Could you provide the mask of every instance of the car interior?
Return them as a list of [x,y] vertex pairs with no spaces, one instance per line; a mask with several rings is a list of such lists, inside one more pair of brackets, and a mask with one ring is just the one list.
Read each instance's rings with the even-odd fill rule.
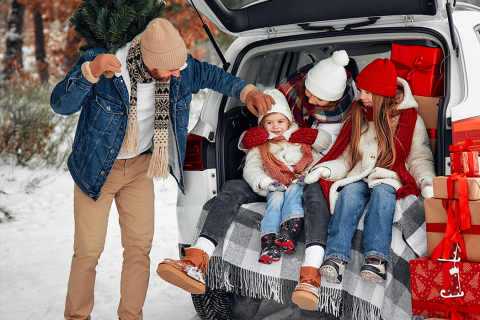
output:
[[[376,58],[390,58],[391,48],[393,43],[404,45],[413,45],[437,48],[442,48],[437,42],[425,39],[421,40],[412,39],[410,40],[387,40],[342,42],[330,44],[291,47],[286,49],[265,51],[257,52],[249,56],[245,56],[237,74],[247,82],[256,85],[260,91],[271,88],[292,73],[305,65],[317,62],[330,57],[336,50],[345,50],[350,57],[350,61],[346,68],[355,79],[360,70]],[[231,99],[219,113],[217,132],[217,167],[219,188],[226,181],[233,179],[241,179],[243,174],[241,166],[245,153],[238,149],[237,145],[241,133],[251,127],[257,126],[257,118],[247,109],[246,105],[238,104],[238,99],[234,105]],[[419,105],[418,111],[422,116],[422,102],[418,99]],[[432,151],[435,147],[435,141],[431,141]],[[434,157],[438,156],[433,151]]]

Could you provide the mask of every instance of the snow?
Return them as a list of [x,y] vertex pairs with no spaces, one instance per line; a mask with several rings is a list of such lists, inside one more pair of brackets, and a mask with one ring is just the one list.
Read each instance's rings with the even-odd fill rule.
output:
[[[0,223],[0,320],[19,319],[62,319],[73,245],[74,222],[73,217],[73,182],[68,171],[56,171],[44,169],[31,170],[27,168],[16,167],[3,163],[0,167],[0,206],[8,210],[14,216],[14,221]],[[144,308],[144,319],[199,319],[191,301],[190,294],[163,281],[156,273],[157,264],[165,258],[178,258],[177,239],[177,229],[175,211],[177,189],[175,181],[172,177],[165,181],[155,181],[155,197],[156,222],[151,259],[151,274],[149,287]],[[110,214],[105,249],[99,261],[95,289],[95,304],[92,314],[94,320],[110,319],[115,318],[120,296],[119,292],[122,251],[118,221],[118,213],[113,202]]]
[[[6,210],[13,215],[14,220],[0,223],[0,320],[8,320],[62,319],[73,247],[74,224],[73,215],[73,181],[68,171],[57,171],[46,169],[31,169],[14,166],[0,161],[0,211]],[[145,304],[143,309],[144,319],[176,319],[199,320],[192,303],[190,294],[162,280],[156,273],[157,266],[164,258],[178,258],[177,218],[175,209],[178,189],[174,178],[170,176],[166,181],[161,180],[155,181],[155,232],[151,254],[150,281]],[[118,214],[113,202],[109,218],[105,248],[98,263],[95,290],[95,305],[91,315],[94,320],[115,319],[120,296],[120,275],[122,263],[122,252]],[[207,90],[203,90],[192,100],[189,129],[193,128],[200,113]]]

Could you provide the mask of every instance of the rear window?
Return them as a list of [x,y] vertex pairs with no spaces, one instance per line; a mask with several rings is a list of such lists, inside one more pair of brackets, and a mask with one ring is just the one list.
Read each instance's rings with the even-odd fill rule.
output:
[[270,0],[221,0],[221,1],[224,6],[230,10],[235,10],[242,9],[249,6],[268,1],[272,1]]

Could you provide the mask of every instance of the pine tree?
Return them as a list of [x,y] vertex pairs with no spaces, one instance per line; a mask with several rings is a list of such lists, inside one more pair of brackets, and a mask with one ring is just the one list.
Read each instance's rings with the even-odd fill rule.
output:
[[85,44],[78,49],[82,52],[95,47],[102,47],[106,49],[108,53],[113,54],[136,36],[145,30],[149,22],[156,18],[162,17],[165,10],[165,3],[157,0],[83,0],[77,11],[75,11],[70,19],[70,23],[79,37],[84,40]]

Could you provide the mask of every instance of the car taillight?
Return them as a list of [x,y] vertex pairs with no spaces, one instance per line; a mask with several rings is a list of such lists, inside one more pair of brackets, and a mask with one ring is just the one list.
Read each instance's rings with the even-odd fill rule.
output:
[[188,134],[187,139],[186,147],[186,151],[184,165],[184,170],[191,171],[203,171],[202,158],[202,143],[203,137],[192,134]]
[[473,145],[470,147],[472,150],[476,150],[480,151],[480,116],[476,116],[478,117],[474,117],[462,120],[456,121],[452,123],[452,137],[454,145],[462,146],[469,137],[473,141]]

